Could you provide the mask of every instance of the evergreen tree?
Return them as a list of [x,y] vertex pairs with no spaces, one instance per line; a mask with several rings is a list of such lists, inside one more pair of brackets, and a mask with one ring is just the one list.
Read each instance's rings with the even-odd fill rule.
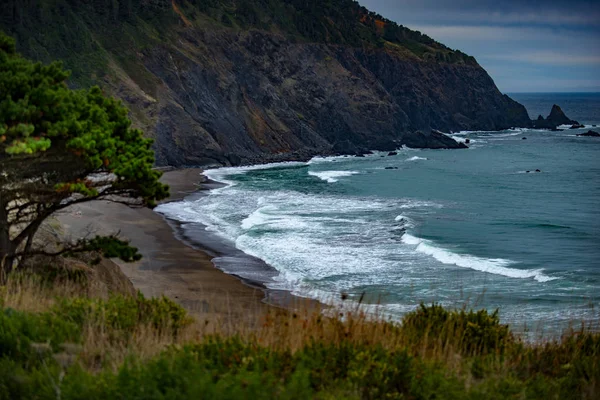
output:
[[[101,199],[122,203],[131,206],[150,207],[168,195],[168,187],[158,182],[161,173],[153,169],[154,154],[151,148],[152,141],[143,137],[141,131],[131,127],[126,108],[115,99],[105,96],[97,86],[86,90],[70,90],[66,84],[69,73],[58,63],[47,65],[31,62],[16,53],[14,40],[0,32],[0,263],[3,276],[22,261],[23,257],[33,253],[33,239],[41,224],[54,213],[75,204]],[[79,249],[94,250],[110,247],[113,256],[116,248],[123,248],[121,241],[96,239],[89,241],[79,241],[75,247],[62,247],[58,253]],[[129,251],[126,258],[134,258]]]

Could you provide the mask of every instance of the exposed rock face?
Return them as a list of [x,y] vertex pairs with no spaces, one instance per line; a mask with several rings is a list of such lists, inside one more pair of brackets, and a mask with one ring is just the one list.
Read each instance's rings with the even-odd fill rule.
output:
[[576,121],[571,120],[567,117],[559,106],[555,104],[552,108],[550,113],[547,119],[559,125],[572,124],[576,123]]
[[413,133],[404,137],[401,143],[407,147],[416,148],[445,149],[455,149],[468,148],[464,143],[458,142],[439,131],[432,130],[427,133],[420,131],[413,132]]
[[[434,130],[498,130],[516,126],[530,126],[531,122],[524,107],[498,91],[492,80],[480,66],[452,64],[414,60],[383,50],[358,49],[324,44],[297,44],[274,34],[256,31],[244,33],[193,31],[182,37],[182,50],[166,47],[151,49],[141,53],[143,65],[160,82],[154,95],[159,99],[141,110],[143,115],[151,115],[159,164],[180,165],[228,164],[295,158],[307,158],[314,154],[353,153],[368,149],[392,150],[400,146],[439,148],[459,148],[465,146],[442,134],[425,133]],[[141,104],[141,99],[120,93],[124,88],[121,82],[115,82],[116,92],[130,103]]]
[[[169,25],[161,26],[160,40],[148,34],[146,27],[158,20],[150,18],[143,24],[126,13],[114,33],[107,34],[94,20],[108,17],[96,10],[74,23],[68,22],[98,2],[69,1],[71,11],[62,13],[51,5],[46,8],[53,18],[44,19],[45,12],[33,13],[25,28],[20,13],[0,22],[0,27],[19,35],[19,50],[34,58],[76,60],[66,68],[80,69],[79,76],[92,83],[100,83],[106,91],[121,98],[129,106],[133,123],[154,138],[158,165],[229,165],[285,160],[303,160],[317,154],[363,154],[368,150],[393,150],[402,145],[424,148],[462,148],[466,146],[432,129],[445,132],[463,130],[499,130],[517,126],[530,127],[532,123],[524,107],[499,91],[490,77],[472,58],[428,41],[410,42],[425,53],[415,52],[397,43],[379,39],[368,45],[352,45],[323,41],[317,43],[305,38],[252,29],[232,29],[189,8],[187,17],[170,1],[153,2],[133,1],[143,10],[154,3],[162,5],[151,9],[159,15],[168,14]],[[105,59],[107,70],[94,69],[93,56]],[[46,41],[40,27],[52,25],[55,34]],[[142,37],[119,43],[118,33]],[[427,53],[428,46],[435,46],[434,52]],[[88,52],[92,57],[79,56]],[[15,8],[20,2],[12,1]]]
[[540,114],[537,119],[532,121],[533,127],[539,129],[549,129],[553,131],[560,131],[556,128],[561,125],[580,125],[577,121],[572,120],[567,117],[559,106],[554,104],[549,115],[545,120]]

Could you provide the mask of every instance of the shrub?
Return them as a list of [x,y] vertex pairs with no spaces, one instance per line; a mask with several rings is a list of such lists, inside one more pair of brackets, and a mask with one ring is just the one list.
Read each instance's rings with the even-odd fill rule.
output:
[[514,339],[508,326],[500,323],[497,310],[490,314],[485,310],[464,312],[464,310],[456,311],[448,311],[441,306],[434,304],[427,306],[421,304],[417,310],[406,315],[402,322],[403,328],[409,338],[413,341],[421,341],[425,339],[433,343],[441,344],[443,346],[450,345],[457,346],[462,354],[486,354],[492,352],[503,352],[508,343],[512,343]]
[[[37,353],[57,351],[62,343],[78,341],[81,336],[81,327],[74,323],[48,312],[39,314],[22,312],[9,308],[0,310],[0,358],[7,357],[15,360],[30,361],[36,358]],[[49,344],[47,350],[45,344]]]
[[180,305],[165,297],[147,299],[139,292],[137,297],[118,295],[112,295],[108,300],[94,299],[79,297],[62,299],[56,307],[54,311],[63,318],[74,322],[81,326],[87,321],[98,321],[113,330],[127,333],[139,325],[150,325],[155,329],[161,332],[172,332],[176,334],[184,327],[190,324],[192,320]]

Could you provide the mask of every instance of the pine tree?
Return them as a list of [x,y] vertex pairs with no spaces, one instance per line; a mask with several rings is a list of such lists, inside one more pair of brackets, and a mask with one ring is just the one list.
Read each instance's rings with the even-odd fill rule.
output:
[[[151,148],[152,141],[143,137],[142,132],[131,127],[126,108],[115,99],[105,96],[97,86],[86,90],[70,90],[66,84],[69,73],[58,63],[44,65],[27,60],[16,52],[14,40],[0,32],[0,261],[3,275],[17,265],[23,257],[33,253],[33,239],[41,224],[54,213],[71,205],[101,199],[122,203],[132,206],[151,207],[168,195],[168,187],[159,182],[160,172],[153,170],[154,154]],[[74,246],[79,249],[98,249],[104,245],[114,248],[115,242],[96,239],[90,242],[80,241]],[[76,248],[64,247],[61,251],[72,251]]]

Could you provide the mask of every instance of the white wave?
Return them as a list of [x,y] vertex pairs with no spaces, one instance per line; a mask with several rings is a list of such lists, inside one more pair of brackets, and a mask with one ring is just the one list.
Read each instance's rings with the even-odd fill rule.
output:
[[409,217],[402,215],[397,215],[399,216],[395,217],[395,220],[397,223],[398,221],[401,228],[405,228],[414,227],[414,222]]
[[407,200],[405,204],[400,205],[399,208],[403,209],[424,208],[442,208],[444,207],[440,204],[436,203],[427,201],[413,200]]
[[[278,209],[273,205],[267,205],[256,210],[241,222],[241,228],[247,231],[259,227],[266,226],[280,230],[298,230],[307,227],[310,219],[292,215],[280,215]],[[314,227],[317,225],[315,221],[311,221]]]
[[512,128],[502,131],[473,131],[465,130],[451,133],[451,135],[461,135],[463,136],[471,134],[488,134],[493,135],[500,134],[500,132],[505,132],[517,134],[530,131],[533,129],[529,128]]
[[427,158],[423,157],[414,156],[405,160],[407,161],[411,161],[424,160],[428,160]]
[[327,157],[319,156],[315,156],[306,163],[308,165],[319,164],[328,163],[346,160],[350,157],[348,156],[331,156]]
[[[561,125],[557,126],[557,129],[569,130],[570,129],[572,125],[562,124],[564,125]],[[579,129],[589,129],[594,127],[591,125],[586,124],[581,128],[576,128]]]
[[241,228],[245,230],[249,230],[257,226],[263,225],[269,222],[269,217],[265,214],[265,210],[269,207],[267,206],[258,209],[252,213],[246,218],[241,222]]
[[312,171],[307,172],[310,176],[314,176],[329,183],[333,183],[337,182],[339,178],[351,176],[360,173],[357,171],[322,171],[318,172]]
[[506,133],[499,133],[487,135],[486,137],[490,139],[499,138],[511,137],[520,135],[527,131],[524,130],[517,130],[519,131],[514,131]]
[[423,253],[431,256],[443,263],[471,269],[483,272],[500,275],[512,278],[517,278],[521,279],[532,278],[539,282],[545,282],[556,279],[543,274],[541,269],[531,270],[524,270],[513,268],[507,266],[513,264],[513,261],[499,258],[491,259],[478,257],[466,254],[457,254],[436,246],[431,241],[415,237],[409,234],[405,234],[401,239],[405,244],[414,245],[417,252]]
[[264,164],[236,167],[222,167],[203,171],[203,175],[212,180],[234,186],[235,182],[225,179],[227,176],[234,175],[244,174],[250,171],[277,168],[290,168],[309,165],[305,162],[297,162],[292,161],[288,162],[284,162]]

